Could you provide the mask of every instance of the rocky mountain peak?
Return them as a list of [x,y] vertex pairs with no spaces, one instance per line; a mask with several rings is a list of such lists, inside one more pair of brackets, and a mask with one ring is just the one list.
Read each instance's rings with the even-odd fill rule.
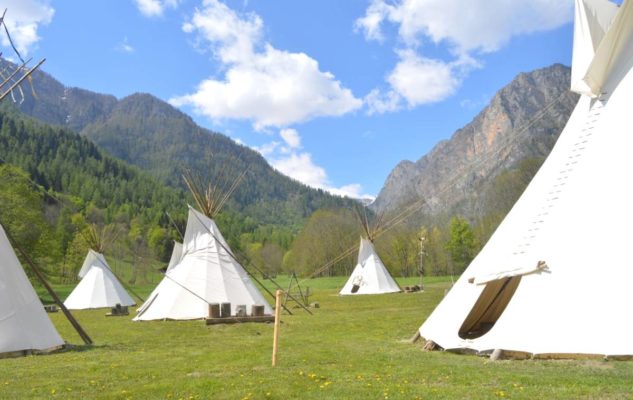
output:
[[427,203],[426,213],[431,215],[452,212],[457,212],[470,217],[477,216],[480,209],[478,199],[488,183],[501,172],[526,158],[546,156],[558,137],[577,101],[577,96],[569,91],[570,69],[560,64],[556,64],[549,67],[518,75],[514,80],[495,94],[488,105],[468,124],[454,133],[450,139],[440,142],[428,153],[415,162],[405,161],[398,164],[390,174],[372,207],[379,211],[389,211],[424,197]]

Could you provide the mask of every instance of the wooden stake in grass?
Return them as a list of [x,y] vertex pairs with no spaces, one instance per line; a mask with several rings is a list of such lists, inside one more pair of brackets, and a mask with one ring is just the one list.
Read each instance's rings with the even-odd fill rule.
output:
[[273,341],[272,364],[274,368],[277,364],[278,352],[279,332],[280,324],[281,304],[282,300],[283,292],[282,290],[276,290],[275,315],[274,330]]

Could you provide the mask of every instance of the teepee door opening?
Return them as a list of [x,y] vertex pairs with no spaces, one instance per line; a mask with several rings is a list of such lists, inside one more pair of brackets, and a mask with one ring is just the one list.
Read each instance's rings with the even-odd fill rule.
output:
[[521,280],[521,275],[507,278],[495,280],[487,283],[484,289],[460,328],[458,334],[461,339],[473,339],[481,337],[490,331],[504,311],[511,300],[517,289]]

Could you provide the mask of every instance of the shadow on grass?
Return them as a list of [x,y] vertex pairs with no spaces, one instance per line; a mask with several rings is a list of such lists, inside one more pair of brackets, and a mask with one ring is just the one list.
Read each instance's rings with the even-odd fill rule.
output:
[[58,349],[46,354],[73,353],[79,353],[96,350],[107,349],[116,350],[117,346],[109,344],[87,344],[79,345],[66,343],[62,348]]

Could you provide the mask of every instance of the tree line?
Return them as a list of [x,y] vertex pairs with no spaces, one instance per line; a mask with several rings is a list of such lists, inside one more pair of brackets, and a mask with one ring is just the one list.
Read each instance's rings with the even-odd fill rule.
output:
[[[149,274],[168,261],[174,240],[180,241],[186,225],[186,203],[193,203],[185,191],[167,186],[141,170],[111,156],[90,141],[72,132],[40,123],[10,112],[0,112],[0,220],[33,256],[48,266],[48,274],[60,281],[73,281],[87,251],[84,231],[91,225],[108,226],[117,233],[108,255],[125,261],[132,266],[130,280],[144,282]],[[355,265],[361,229],[350,207],[336,207],[332,204],[323,203],[331,207],[321,207],[302,220],[292,219],[284,224],[267,224],[231,204],[215,220],[231,247],[269,275],[294,272],[302,276],[348,275]],[[384,262],[394,276],[439,275],[459,275],[467,266],[509,210],[542,163],[543,159],[527,159],[495,178],[484,195],[482,216],[468,219],[458,216],[446,218],[415,218],[387,232],[376,240],[375,246]],[[299,204],[306,200],[305,211],[317,206],[301,196],[310,196],[311,192],[303,191],[294,198]],[[337,261],[344,252],[350,255]]]

